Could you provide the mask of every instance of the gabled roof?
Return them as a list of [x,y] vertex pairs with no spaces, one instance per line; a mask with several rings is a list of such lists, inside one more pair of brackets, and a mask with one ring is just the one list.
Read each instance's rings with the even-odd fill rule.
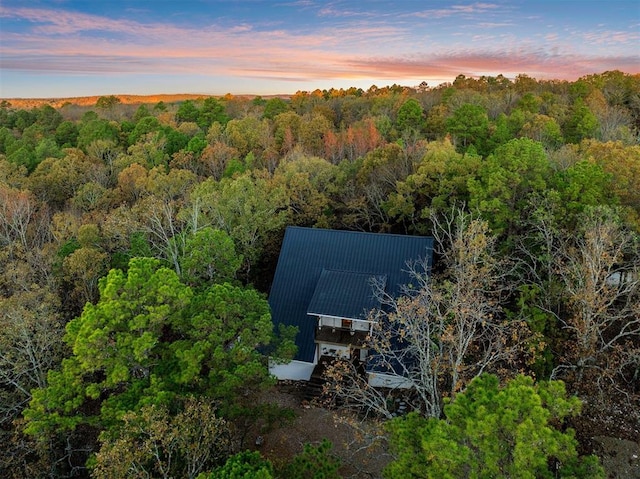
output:
[[374,286],[384,288],[386,281],[386,275],[329,270],[323,269],[318,280],[315,290],[307,310],[308,315],[320,315],[351,319],[365,319],[372,309],[380,307],[380,300],[375,296]]
[[[315,322],[307,315],[323,272],[346,272],[351,273],[351,288],[358,282],[358,274],[368,277],[386,276],[386,293],[395,297],[400,294],[402,286],[410,282],[407,264],[420,258],[427,259],[430,265],[433,247],[433,239],[429,237],[394,235],[295,227],[287,227],[269,297],[274,324],[296,325],[299,329],[296,341],[298,347],[297,360],[313,363],[315,350],[314,338]],[[318,295],[317,303],[326,304]],[[324,293],[328,293],[330,289],[324,289]],[[341,278],[339,273],[334,278]],[[322,294],[322,287],[317,293]]]

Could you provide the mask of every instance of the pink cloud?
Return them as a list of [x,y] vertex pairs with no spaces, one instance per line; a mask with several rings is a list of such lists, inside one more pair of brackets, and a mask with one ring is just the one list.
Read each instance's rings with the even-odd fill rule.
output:
[[469,76],[492,75],[502,74],[512,77],[522,72],[539,79],[558,79],[573,80],[588,74],[617,69],[630,73],[640,73],[640,56],[612,57],[600,56],[596,57],[573,55],[555,55],[540,51],[502,51],[490,53],[470,52],[452,52],[446,55],[442,54],[411,59],[393,58],[373,58],[365,60],[355,59],[352,64],[354,69],[364,75],[374,75],[383,71],[388,78],[418,78],[437,75],[453,77],[461,73]]
[[125,33],[134,31],[140,25],[135,22],[123,20],[113,20],[108,18],[92,15],[59,10],[54,11],[46,9],[26,8],[19,8],[11,9],[0,6],[0,17],[11,18],[17,18],[34,23],[43,24],[36,27],[34,31],[44,34],[68,34],[92,30]]
[[[451,46],[444,49],[433,42],[416,44],[402,26],[362,21],[349,23],[348,28],[334,26],[311,32],[293,32],[280,29],[262,30],[245,23],[229,27],[211,25],[206,28],[186,28],[160,23],[144,24],[130,20],[115,20],[93,15],[29,8],[7,9],[0,6],[0,17],[20,18],[35,24],[29,33],[3,33],[3,52],[0,65],[5,70],[98,75],[135,73],[157,75],[186,73],[213,76],[235,76],[243,78],[297,81],[348,79],[379,81],[384,80],[399,81],[406,79],[452,78],[461,73],[471,76],[501,73],[510,77],[522,72],[540,79],[575,79],[586,74],[618,69],[631,73],[640,72],[640,58],[637,54],[615,55],[597,55],[593,52],[579,54],[568,45],[559,45],[559,34],[549,33],[546,37],[548,48],[537,47],[526,39],[502,36],[497,44],[514,46],[480,51],[477,43],[499,38],[462,31],[460,45],[476,45],[475,49]],[[496,10],[499,6],[491,3],[474,3],[420,12],[418,16],[434,16],[468,15]],[[635,44],[639,39],[637,33],[619,31],[584,34],[584,41],[591,44]],[[483,27],[503,27],[507,23],[487,24]]]
[[[13,33],[6,35],[3,47],[6,56],[46,52],[54,57],[66,55],[157,57],[178,57],[182,58],[221,57],[259,58],[276,55],[309,57],[322,57],[331,49],[355,49],[361,47],[370,47],[373,43],[397,39],[404,31],[389,26],[353,25],[347,30],[329,28],[313,33],[294,33],[281,30],[258,31],[247,23],[225,28],[215,25],[204,28],[183,28],[162,24],[143,24],[127,20],[111,20],[97,16],[37,9],[0,9],[0,15],[19,17],[36,23],[47,22],[36,26],[30,33],[22,34]],[[93,35],[92,32],[103,32],[111,35]],[[113,32],[121,35],[114,39]]]
[[318,15],[324,17],[340,17],[344,18],[353,17],[373,17],[379,15],[371,12],[367,12],[362,10],[354,10],[340,9],[333,5],[327,5],[319,10]]
[[616,31],[600,31],[598,32],[588,32],[583,34],[582,37],[586,42],[599,45],[616,45],[614,44],[633,45],[637,46],[640,42],[640,33],[633,31],[634,32]]
[[474,4],[462,5],[453,5],[448,8],[438,9],[429,9],[414,13],[411,15],[414,16],[428,18],[442,18],[459,15],[463,15],[483,13],[493,10],[498,9],[500,6],[496,4],[486,3],[472,3]]
[[500,28],[514,26],[515,24],[511,22],[480,22],[475,24],[481,28]]

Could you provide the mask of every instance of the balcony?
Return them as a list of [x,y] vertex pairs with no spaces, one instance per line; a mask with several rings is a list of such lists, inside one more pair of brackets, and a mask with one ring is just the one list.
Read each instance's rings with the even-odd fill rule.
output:
[[357,347],[361,347],[368,335],[368,331],[359,331],[343,328],[327,326],[323,326],[316,329],[315,342],[318,343],[328,343],[350,345]]

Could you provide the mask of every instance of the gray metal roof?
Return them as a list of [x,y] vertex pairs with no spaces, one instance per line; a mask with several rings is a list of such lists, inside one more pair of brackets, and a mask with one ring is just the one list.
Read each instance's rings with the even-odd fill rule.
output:
[[352,319],[366,319],[372,309],[380,307],[380,303],[375,294],[374,288],[379,287],[384,290],[387,275],[381,275],[343,271],[339,271],[323,269],[319,278],[313,295],[307,310],[307,314],[329,316]]
[[287,227],[269,297],[274,325],[282,324],[298,326],[299,330],[296,341],[299,350],[295,359],[313,363],[315,348],[314,340],[315,322],[310,319],[307,314],[323,271],[338,271],[361,274],[370,278],[374,276],[386,276],[386,293],[396,297],[400,294],[402,286],[408,284],[411,279],[407,271],[407,263],[422,258],[432,262],[433,239],[429,237],[394,235],[295,227]]

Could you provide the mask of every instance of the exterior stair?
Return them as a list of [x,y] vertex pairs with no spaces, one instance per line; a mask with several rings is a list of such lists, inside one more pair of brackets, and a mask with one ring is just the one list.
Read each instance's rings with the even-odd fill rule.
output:
[[321,357],[314,369],[309,380],[306,385],[303,395],[303,399],[310,402],[321,398],[323,392],[323,388],[326,381],[324,378],[324,373],[326,366],[333,358]]

